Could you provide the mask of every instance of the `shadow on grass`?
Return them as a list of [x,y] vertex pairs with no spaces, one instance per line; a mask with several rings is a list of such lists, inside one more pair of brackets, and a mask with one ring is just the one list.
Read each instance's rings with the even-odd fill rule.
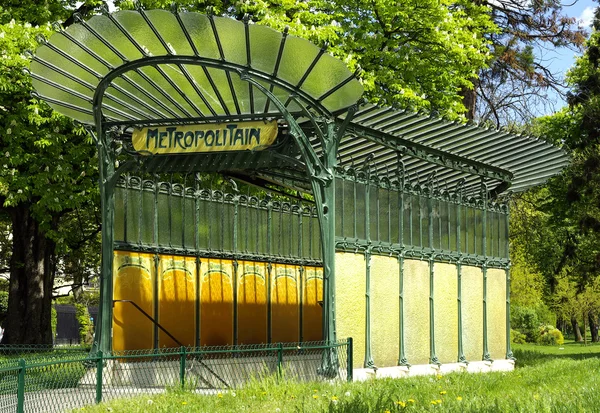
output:
[[581,351],[577,352],[573,352],[571,348],[561,354],[559,349],[555,352],[551,352],[533,349],[514,349],[513,353],[516,360],[516,368],[537,366],[556,359],[564,359],[581,360],[593,358],[600,358],[600,346],[594,345],[596,346],[585,347],[578,344],[581,348]]

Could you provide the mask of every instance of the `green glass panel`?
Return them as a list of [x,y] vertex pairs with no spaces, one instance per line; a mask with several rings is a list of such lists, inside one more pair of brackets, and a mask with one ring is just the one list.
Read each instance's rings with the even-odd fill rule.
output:
[[154,211],[155,207],[154,198],[154,192],[144,191],[141,198],[142,206],[141,208],[142,212],[141,237],[141,242],[147,244],[154,244]]
[[356,184],[351,181],[344,181],[344,196],[343,200],[344,204],[344,231],[343,236],[350,238],[355,238],[356,236],[354,228],[358,223],[358,219],[359,219],[356,215],[356,207],[354,197],[354,189]]
[[[112,46],[116,49],[130,61],[136,60],[144,56],[133,43],[132,44],[129,40],[113,22],[107,16],[96,16],[88,21],[89,26],[97,32],[101,34],[108,44]],[[103,45],[97,49],[101,53],[103,57],[109,58],[116,62],[118,58],[105,46]],[[123,16],[136,14],[141,18],[137,12],[131,11],[121,11],[112,15],[123,24],[127,19]],[[91,33],[87,33],[87,36],[83,40],[87,43],[88,39],[94,37]],[[145,23],[141,23],[146,27]]]
[[[410,198],[412,215],[412,220],[411,224],[412,234],[411,244],[410,245],[419,247],[423,246],[421,238],[421,224],[422,218],[421,214],[422,210],[420,206],[420,196],[412,194]],[[424,233],[427,235],[427,232]]]
[[345,201],[344,196],[344,186],[346,182],[340,178],[336,178],[335,181],[335,232],[336,236],[343,237],[345,228],[342,227],[342,222],[345,225],[352,225],[352,222],[345,221],[344,212],[344,206]]
[[356,202],[355,206],[356,216],[356,237],[359,239],[366,240],[366,220],[368,217],[364,214],[366,201],[366,195],[365,184],[361,183],[355,183],[356,195]]
[[245,32],[244,25],[233,19],[225,17],[214,17],[214,21],[222,48],[225,60],[227,61],[245,66],[247,64],[246,47]]
[[[156,113],[150,110],[139,102],[124,93],[117,90],[111,85],[106,93],[103,101],[105,105],[118,108],[136,117],[147,118],[156,118]],[[124,106],[120,103],[115,103],[117,100],[136,109],[135,112]],[[153,107],[157,105],[149,105]],[[148,100],[146,97],[144,100]]]
[[[236,113],[236,109],[230,87],[227,79],[226,72],[222,70],[210,68],[209,67],[208,72],[212,79],[224,102],[230,113]],[[231,76],[232,80],[238,75]]]
[[280,45],[282,34],[265,26],[257,25],[250,25],[249,27],[251,60],[252,67],[267,74],[273,74],[276,62],[277,55]]
[[[79,107],[84,108],[89,110],[91,107],[91,97],[85,99],[77,97],[68,92],[63,91],[56,88],[45,83],[34,80],[33,85],[41,96],[50,96],[54,99]],[[73,86],[72,81],[69,86]]]
[[313,218],[307,215],[303,215],[302,236],[303,240],[302,245],[302,253],[304,257],[313,257],[311,248],[313,243],[312,238],[311,226],[313,223]]
[[[230,74],[235,93],[235,96],[239,105],[241,113],[251,113],[250,100],[250,87],[249,83],[241,80],[238,74],[232,73]],[[235,112],[235,105],[231,105],[231,106]],[[261,106],[260,111],[264,108]],[[254,92],[253,95],[257,95]]]
[[215,59],[219,59],[220,57],[217,44],[213,34],[213,31],[208,18],[206,15],[195,13],[189,13],[180,13],[181,18],[197,49],[199,56]]
[[271,250],[272,254],[277,255],[282,255],[282,229],[281,212],[279,208],[275,210],[274,209],[271,224],[272,222],[272,231],[271,233],[272,237],[271,246]]
[[[170,96],[174,98],[193,114],[198,114],[199,116],[198,109],[203,114],[209,114],[208,110],[204,104],[200,99],[196,98],[197,94],[192,84],[184,75],[181,67],[168,64],[159,66],[163,70],[170,80],[176,84],[181,93],[171,86]],[[189,99],[195,106],[191,106],[188,102]]]
[[208,201],[204,200],[198,200],[197,205],[199,218],[198,227],[198,235],[199,243],[198,248],[203,249],[208,249],[208,238],[209,234],[208,221],[208,209],[209,205]]
[[390,192],[386,189],[380,188],[378,189],[379,207],[379,240],[383,242],[390,242]]
[[284,256],[292,256],[292,238],[291,240],[292,233],[292,215],[287,211],[282,213],[281,218],[281,232],[281,244],[282,248],[281,253]]
[[461,252],[468,252],[468,247],[467,243],[468,237],[468,208],[462,205],[460,208],[461,217],[460,240],[460,248]]
[[267,220],[268,218],[267,211],[262,209],[254,208],[251,215],[254,217],[252,222],[256,222],[257,249],[257,253],[263,254],[267,254],[267,243],[268,231]]
[[300,81],[306,72],[306,71],[319,52],[319,48],[309,41],[292,36],[288,36],[283,53],[279,71],[279,77],[292,85],[297,85]]
[[495,252],[495,245],[494,240],[496,217],[496,213],[491,211],[486,211],[487,216],[486,231],[487,232],[486,237],[486,248],[487,248],[486,252],[488,256],[496,256]]
[[403,229],[403,243],[406,245],[412,245],[412,236],[411,238],[412,228],[411,215],[412,201],[411,199],[412,195],[408,193],[405,193],[403,203],[402,209]]
[[120,242],[125,241],[124,236],[124,228],[125,222],[124,218],[125,214],[124,203],[124,189],[120,188],[116,188],[114,197],[115,201],[114,228],[114,240]]
[[395,191],[389,191],[389,195],[390,223],[390,241],[393,243],[401,243],[400,234],[400,220],[402,216],[402,212],[400,206],[400,193]]
[[322,259],[322,248],[320,232],[320,225],[317,217],[315,216],[311,219],[312,229],[312,238],[311,240],[313,245],[312,248],[313,257],[312,258],[320,260]]
[[[150,84],[138,73],[134,72],[128,72],[127,76],[135,85],[140,86],[149,94],[155,97],[155,99],[161,102],[164,106],[168,108],[178,116],[180,117],[184,117],[183,113],[161,94],[162,86],[157,83],[157,87]],[[156,71],[156,69],[147,67],[142,70],[146,74],[150,73],[155,76],[159,75],[162,78]],[[155,107],[158,106],[155,102],[145,97],[143,99],[148,102],[151,106]],[[126,82],[117,81],[119,85],[123,86]],[[166,83],[163,78],[162,84]],[[156,108],[163,111],[160,107]],[[151,78],[153,76],[147,75]],[[126,89],[129,90],[130,86]],[[174,117],[172,114],[170,117]],[[169,85],[169,90],[171,89]]]
[[370,239],[374,241],[381,241],[379,232],[380,224],[380,219],[378,201],[377,197],[378,195],[378,188],[373,185],[369,185],[369,211],[368,222],[370,234]]
[[139,240],[139,216],[141,209],[141,195],[138,190],[134,190],[128,189],[126,193],[127,204],[126,217],[127,232],[125,241],[129,243],[137,243]]
[[183,217],[183,198],[180,196],[174,196],[170,196],[171,224],[171,245],[178,247],[183,247],[183,228],[184,224]]
[[457,205],[453,203],[449,203],[449,216],[450,224],[449,245],[449,249],[453,251],[458,251],[457,242],[457,219],[458,215],[457,214],[458,210]]
[[222,211],[221,219],[223,224],[222,234],[223,240],[223,245],[222,247],[224,251],[233,251],[233,237],[234,215],[234,208],[233,204],[228,203],[220,204]]
[[250,242],[249,238],[253,236],[253,229],[252,225],[253,223],[253,210],[249,208],[245,203],[239,207],[238,212],[238,243],[237,241],[238,250],[248,252],[248,246]]
[[433,235],[432,244],[433,248],[438,249],[442,249],[441,229],[441,202],[436,199],[431,200],[432,208],[432,212],[431,216],[433,223]]
[[345,108],[353,104],[362,96],[363,88],[361,84],[356,80],[352,80],[335,92],[326,98],[321,102],[328,110],[333,111]]
[[475,229],[476,242],[475,247],[475,253],[480,255],[483,254],[483,245],[484,247],[483,240],[484,242],[483,235],[483,225],[484,227],[483,218],[483,211],[480,209],[475,209],[475,220],[476,224]]
[[158,244],[162,246],[169,246],[171,241],[170,236],[170,216],[171,212],[169,207],[168,196],[162,193],[158,195],[157,213],[158,217]]
[[467,215],[467,219],[464,223],[465,227],[465,231],[467,231],[467,236],[468,236],[466,248],[466,252],[473,255],[476,251],[475,241],[476,229],[476,218],[475,209],[470,207],[466,207]]
[[166,43],[171,46],[173,50],[171,52],[178,55],[194,55],[193,51],[189,43],[186,38],[184,33],[174,14],[165,10],[150,10],[145,12],[152,24],[157,30]]
[[[84,86],[55,71],[45,67],[39,62],[33,61],[30,67],[31,71],[64,87],[84,95],[89,98],[89,102],[78,102],[77,104],[86,109],[91,109],[91,100],[93,96],[95,86],[97,82],[95,78],[88,72],[81,69],[57,55],[54,60],[58,60],[54,63],[59,66],[72,66],[64,69],[75,77],[91,86],[89,87]],[[34,80],[34,86],[40,94],[48,93],[48,95],[54,99],[71,103],[69,97],[73,95],[57,89],[40,81]],[[42,52],[37,55],[42,55],[49,49],[45,48],[40,48]]]
[[149,54],[153,56],[159,56],[168,54],[167,50],[163,47],[161,43],[139,12],[133,11],[121,11],[113,14],[114,18],[118,21],[135,40],[137,44]]
[[83,113],[79,111],[67,108],[63,106],[51,103],[48,105],[58,112],[68,117],[78,121],[85,124],[94,124],[94,119],[93,115],[89,114]]

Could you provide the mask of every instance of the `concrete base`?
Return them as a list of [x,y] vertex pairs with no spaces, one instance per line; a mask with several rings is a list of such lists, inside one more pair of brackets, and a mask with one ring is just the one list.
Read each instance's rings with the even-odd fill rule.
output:
[[514,360],[496,360],[492,361],[477,361],[466,363],[450,363],[438,365],[432,364],[405,366],[400,366],[376,368],[353,369],[353,381],[363,381],[372,379],[387,378],[400,378],[425,375],[444,375],[450,373],[462,372],[473,373],[481,373],[499,371],[514,371]]

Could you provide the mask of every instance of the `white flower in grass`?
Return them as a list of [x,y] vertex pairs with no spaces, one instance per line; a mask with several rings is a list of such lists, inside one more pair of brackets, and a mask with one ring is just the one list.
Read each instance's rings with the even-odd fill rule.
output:
[[349,397],[351,395],[350,391],[346,391],[344,395],[347,397]]
[[232,397],[236,397],[236,393],[234,392],[232,392],[231,395]]
[[280,408],[276,408],[275,411],[277,413],[281,412],[281,409]]
[[149,399],[148,399],[147,403],[148,405],[152,405],[154,403],[153,400]]

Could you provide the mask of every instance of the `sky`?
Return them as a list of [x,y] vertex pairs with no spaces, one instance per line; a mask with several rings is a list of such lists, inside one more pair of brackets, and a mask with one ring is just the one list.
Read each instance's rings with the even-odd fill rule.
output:
[[[563,78],[570,67],[574,64],[577,57],[581,55],[581,52],[574,51],[566,48],[555,50],[537,50],[544,61],[548,63],[554,72],[562,78]],[[566,14],[577,19],[579,25],[591,32],[591,24],[593,20],[594,10],[599,4],[591,0],[572,0],[575,3],[565,8]],[[556,101],[555,110],[566,104],[558,94],[548,97]],[[567,1],[562,4],[572,4]]]

